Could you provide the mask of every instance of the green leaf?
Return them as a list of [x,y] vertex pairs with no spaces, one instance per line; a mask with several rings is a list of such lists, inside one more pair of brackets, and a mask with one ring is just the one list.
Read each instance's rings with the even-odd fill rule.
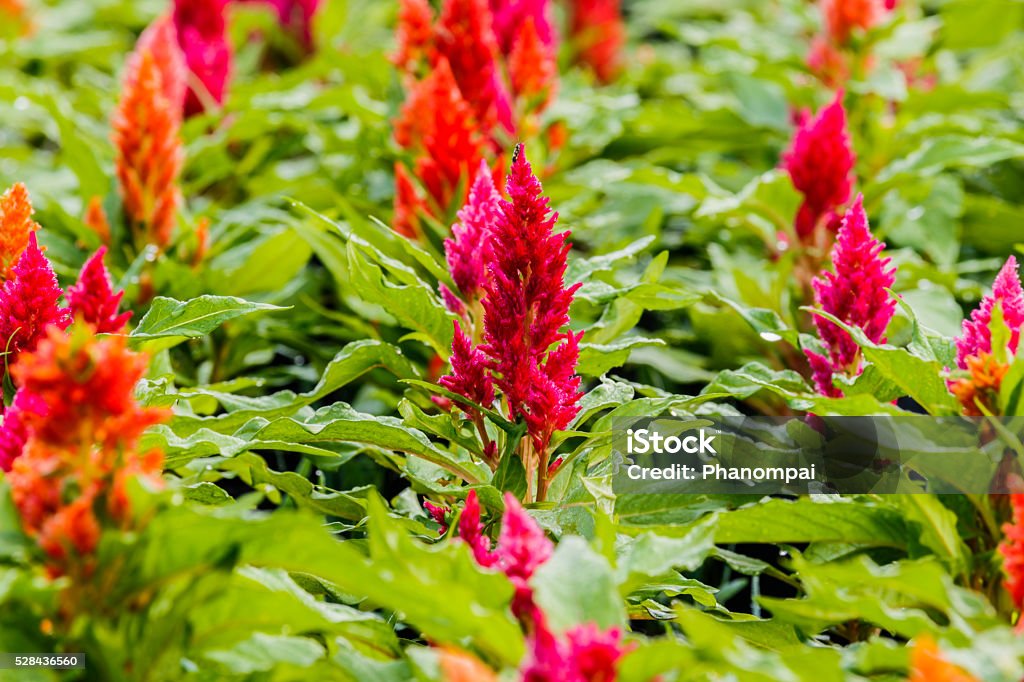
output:
[[547,616],[550,627],[556,632],[563,632],[576,624],[594,623],[603,628],[625,626],[625,613],[623,603],[619,597],[613,572],[606,559],[594,551],[584,539],[578,536],[567,536],[562,538],[550,559],[539,567],[530,582],[534,590],[535,600]]
[[148,311],[130,335],[133,341],[146,341],[159,340],[158,344],[146,344],[149,350],[168,348],[190,338],[201,338],[229,320],[259,312],[286,310],[278,306],[248,301],[234,297],[205,295],[185,302],[163,297],[154,299]]

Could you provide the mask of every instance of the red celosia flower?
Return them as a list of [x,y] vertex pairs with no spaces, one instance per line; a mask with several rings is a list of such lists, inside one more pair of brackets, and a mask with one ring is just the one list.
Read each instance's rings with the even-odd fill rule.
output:
[[451,510],[445,507],[433,503],[429,500],[424,500],[423,504],[424,508],[430,516],[440,527],[439,531],[441,535],[445,534],[449,528],[446,520],[446,516]]
[[435,47],[440,57],[447,61],[462,96],[470,105],[476,121],[483,131],[491,131],[499,117],[499,110],[503,105],[498,100],[508,99],[500,80],[497,58],[498,48],[493,29],[493,19],[487,0],[445,0],[435,35]]
[[441,58],[432,73],[417,85],[406,103],[396,124],[395,138],[400,145],[419,151],[415,172],[435,204],[434,216],[445,216],[456,199],[461,204],[468,192],[470,179],[484,157],[485,142],[479,131],[470,106],[462,96],[446,60]]
[[521,29],[509,57],[508,66],[513,90],[516,96],[539,104],[538,110],[542,110],[552,99],[557,82],[557,67],[555,55],[549,46],[545,45],[536,27],[532,17],[528,17]]
[[485,535],[481,518],[481,507],[475,490],[470,490],[466,498],[464,508],[458,522],[459,537],[469,546],[477,563],[484,567],[492,567],[498,559],[491,553],[491,539]]
[[520,35],[527,22],[533,21],[535,31],[543,45],[554,51],[557,39],[549,14],[549,0],[490,0],[490,7],[493,17],[494,32],[502,53],[507,56],[511,54]]
[[877,24],[884,15],[884,6],[882,0],[821,0],[821,7],[827,31],[833,43],[840,45],[844,45],[848,42],[853,30],[857,28],[868,30]]
[[625,27],[622,19],[619,0],[573,0],[571,4],[571,22],[570,31],[576,54],[577,61],[589,67],[601,82],[609,82],[614,79],[620,68],[621,57],[620,53],[625,41]]
[[[1006,576],[1005,586],[1018,610],[1024,610],[1024,494],[1017,493],[1009,495],[1013,512],[1012,521],[1003,526],[1005,537],[999,547],[999,552],[1003,558],[1003,570]],[[1024,618],[1018,622],[1018,629],[1024,628]]]
[[80,274],[78,282],[67,289],[66,298],[72,316],[80,318],[95,328],[98,333],[116,333],[124,331],[124,327],[132,316],[132,312],[118,313],[123,292],[114,293],[110,275],[103,262],[107,247],[101,247],[85,264]]
[[[164,82],[164,73],[169,70],[157,61],[162,53],[174,54],[174,47],[165,45],[158,50],[141,43],[128,61],[124,78],[122,95],[114,115],[114,138],[117,154],[115,167],[126,216],[133,226],[143,232],[147,242],[163,247],[170,243],[179,201],[178,179],[183,163],[183,149],[179,134],[181,122],[180,109],[166,98],[169,88]],[[165,30],[152,33],[153,40],[170,35]]]
[[11,277],[13,268],[28,244],[30,235],[39,229],[39,225],[32,219],[33,209],[25,184],[17,183],[0,196],[0,282]]
[[207,103],[219,104],[223,102],[232,66],[233,57],[226,33],[226,11],[228,0],[175,0],[174,23],[177,29],[178,43],[184,53],[187,66],[193,77],[186,99],[185,114],[192,115],[205,111]]
[[493,385],[489,370],[489,362],[487,356],[478,348],[474,348],[470,339],[466,335],[456,320],[451,359],[452,373],[440,378],[439,383],[449,390],[462,396],[471,401],[484,407],[490,407],[495,397]]
[[814,119],[805,118],[793,138],[792,147],[783,155],[782,164],[791,177],[794,187],[804,195],[796,220],[796,231],[803,241],[812,235],[822,219],[828,219],[829,227],[838,227],[834,218],[836,211],[849,200],[852,189],[851,174],[855,160],[846,126],[846,116],[840,91],[831,104],[821,110]]
[[93,337],[92,333],[67,335],[51,325],[46,338],[33,353],[23,355],[11,369],[15,383],[35,401],[21,415],[33,438],[58,447],[74,447],[86,442],[93,442],[112,451],[133,448],[144,430],[165,418],[166,410],[139,407],[134,398],[134,388],[147,369],[147,357],[127,350],[125,336]]
[[6,281],[0,291],[0,348],[7,352],[4,364],[11,365],[21,353],[33,351],[51,325],[61,330],[66,329],[70,321],[67,309],[60,307],[59,302],[63,295],[51,266],[38,245],[34,232],[29,238],[29,243],[13,270],[12,278]]
[[471,302],[479,298],[483,291],[488,276],[486,264],[490,259],[490,246],[489,235],[501,211],[500,203],[501,197],[497,190],[490,170],[485,162],[481,161],[466,204],[458,213],[458,221],[452,228],[452,237],[445,240],[446,259],[454,282],[465,300]]
[[615,682],[618,676],[618,662],[629,649],[622,641],[622,631],[614,627],[604,630],[592,623],[575,626],[566,632],[564,640],[557,638],[542,622],[527,642],[530,650],[522,672],[522,682]]
[[417,238],[422,232],[420,213],[427,213],[426,204],[404,164],[398,162],[395,166],[395,191],[393,229],[404,236],[410,238]]
[[935,642],[927,635],[923,635],[916,639],[912,647],[909,682],[977,682],[977,678],[969,674],[959,667],[945,660]]
[[553,432],[566,427],[579,410],[579,377],[574,374],[580,334],[562,330],[569,322],[569,308],[579,284],[566,288],[564,281],[568,250],[567,233],[554,234],[557,215],[550,211],[548,199],[542,196],[542,188],[519,146],[506,184],[509,201],[501,201],[501,212],[493,227],[490,239],[492,258],[484,302],[484,352],[490,356],[497,374],[496,382],[507,400],[511,418],[524,417],[537,451],[546,450]]
[[1016,353],[1020,338],[1021,328],[1024,323],[1024,293],[1017,271],[1017,262],[1014,256],[1010,256],[1002,267],[994,280],[992,293],[983,298],[978,308],[972,312],[969,319],[962,321],[962,335],[956,340],[958,365],[962,369],[968,369],[968,358],[992,351],[990,326],[993,308],[998,303],[1001,309],[1004,322],[1011,332],[1008,350],[1011,355]]
[[[879,257],[885,245],[871,235],[862,204],[862,197],[858,196],[843,219],[832,254],[833,272],[826,272],[813,281],[816,302],[823,310],[849,325],[860,328],[871,341],[877,343],[884,342],[884,333],[895,311],[896,302],[890,298],[888,291],[895,281],[895,267],[889,267],[890,259]],[[830,364],[833,372],[854,375],[859,373],[859,347],[847,332],[823,317],[815,316],[814,322],[820,337],[828,350],[828,359],[808,351],[819,390],[826,395],[836,395],[831,380],[826,381],[819,374],[825,360]]]
[[111,230],[108,218],[104,209],[101,198],[97,196],[93,196],[89,202],[83,220],[84,224],[99,236],[100,240],[105,244],[109,244],[111,240]]
[[412,73],[421,61],[427,61],[431,59],[433,32],[433,12],[428,0],[400,0],[397,33],[397,49],[392,58],[393,63],[406,73]]

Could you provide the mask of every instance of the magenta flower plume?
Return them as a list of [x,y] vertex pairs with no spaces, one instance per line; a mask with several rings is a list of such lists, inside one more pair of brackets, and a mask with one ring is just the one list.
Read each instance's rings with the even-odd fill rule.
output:
[[440,384],[449,390],[463,396],[474,403],[488,407],[494,402],[495,394],[487,356],[478,348],[473,347],[470,339],[463,331],[457,320],[455,324],[455,333],[450,361],[452,368],[452,374],[441,377]]
[[45,414],[45,403],[39,398],[23,390],[15,394],[14,400],[9,408],[4,412],[0,413],[0,471],[10,471],[15,459],[21,456],[29,437],[29,429],[23,416],[27,413]]
[[508,402],[511,418],[524,417],[537,451],[546,450],[553,432],[565,428],[579,411],[579,377],[574,374],[580,334],[562,330],[569,324],[569,308],[579,284],[566,288],[564,281],[568,252],[567,233],[554,234],[557,214],[551,212],[548,201],[520,146],[515,154],[506,186],[510,201],[501,201],[501,211],[490,235],[491,260],[484,304],[484,352],[491,357],[497,384]]
[[790,149],[783,155],[782,164],[790,176],[794,186],[804,197],[796,218],[796,230],[799,237],[804,241],[812,234],[823,219],[828,219],[827,226],[833,230],[837,227],[836,212],[849,200],[852,189],[852,171],[855,159],[847,129],[846,114],[842,104],[842,92],[838,92],[832,103],[820,111],[816,117],[804,116],[794,137]]
[[67,309],[60,307],[59,303],[63,295],[51,266],[38,245],[36,235],[32,234],[29,239],[29,243],[13,270],[13,277],[4,282],[0,294],[0,352],[6,351],[5,364],[11,366],[20,353],[33,351],[41,339],[45,337],[47,329],[51,324],[65,330],[72,321]]
[[[879,257],[885,245],[872,236],[862,204],[862,198],[859,194],[843,219],[832,254],[833,272],[826,272],[813,281],[816,302],[823,310],[849,325],[860,328],[871,341],[877,343],[884,342],[884,333],[894,313],[896,304],[887,291],[895,282],[895,267],[889,267],[890,259]],[[837,395],[837,390],[832,386],[831,375],[826,378],[826,361],[834,373],[843,373],[851,376],[859,373],[859,347],[847,332],[825,318],[816,316],[814,320],[819,336],[829,351],[827,358],[811,352],[807,352],[818,388],[825,395]]]
[[622,641],[622,631],[614,627],[602,631],[596,624],[589,623],[576,626],[567,631],[563,640],[558,638],[542,623],[528,640],[529,651],[527,660],[522,671],[522,682],[613,682],[618,678],[618,662],[629,649]]
[[490,6],[493,16],[494,32],[502,53],[506,56],[510,55],[521,32],[528,20],[532,19],[539,38],[544,45],[553,48],[557,42],[557,34],[553,27],[549,13],[549,0],[490,0]]
[[1009,348],[1010,353],[1016,353],[1020,338],[1021,327],[1024,323],[1024,293],[1018,273],[1018,265],[1015,257],[1011,255],[1000,270],[994,281],[992,292],[983,298],[978,308],[972,312],[969,319],[962,321],[962,335],[956,341],[958,366],[962,369],[968,369],[967,358],[992,352],[990,326],[993,308],[998,302],[1001,308],[1004,321],[1011,333]]
[[79,317],[94,327],[97,333],[115,333],[122,332],[131,316],[131,312],[118,313],[123,292],[114,293],[110,275],[103,261],[107,247],[101,247],[85,264],[79,276],[78,282],[67,289],[66,299],[72,316]]
[[233,62],[233,55],[226,33],[226,15],[228,0],[175,0],[173,17],[179,43],[185,55],[185,61],[192,76],[185,104],[185,113],[190,116],[205,111],[207,103],[222,103],[225,96]]
[[536,570],[550,558],[555,546],[541,528],[511,493],[505,493],[505,510],[497,545],[492,551],[490,539],[483,534],[480,505],[475,491],[470,490],[458,526],[460,537],[469,545],[478,564],[484,567],[500,569],[509,579],[516,589],[512,605],[513,612],[520,618],[526,620],[536,620],[538,611],[533,603],[533,592],[529,582]]
[[501,212],[501,197],[495,186],[491,172],[485,161],[481,161],[467,202],[457,214],[459,220],[452,228],[452,237],[445,240],[446,259],[453,279],[464,299],[470,302],[480,298],[487,280],[487,263],[490,259],[490,233]]

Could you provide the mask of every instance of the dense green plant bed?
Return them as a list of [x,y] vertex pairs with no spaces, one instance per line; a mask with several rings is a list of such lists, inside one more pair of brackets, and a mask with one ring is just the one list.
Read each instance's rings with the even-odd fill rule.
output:
[[[0,679],[632,682],[686,680],[1019,680],[1024,678],[1024,478],[1020,477],[1024,300],[1015,257],[1024,239],[1024,3],[988,0],[0,0],[0,654]],[[746,485],[718,489],[623,479],[627,425],[774,424],[760,432],[777,450],[804,454],[846,416],[958,425],[916,448],[961,459],[955,473],[885,456],[861,471],[893,486]],[[704,433],[688,449],[722,455]]]

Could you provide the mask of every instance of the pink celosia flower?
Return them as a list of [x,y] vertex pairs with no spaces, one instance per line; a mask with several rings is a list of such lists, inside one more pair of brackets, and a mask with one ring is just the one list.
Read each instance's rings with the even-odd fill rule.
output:
[[[1018,610],[1024,610],[1024,494],[1017,493],[1009,495],[1013,511],[1012,521],[1003,526],[1005,537],[999,546],[999,552],[1003,558],[1003,569],[1005,576],[1005,586]],[[1018,623],[1018,631],[1024,630],[1024,617]]]
[[574,374],[580,334],[563,330],[569,322],[568,310],[579,284],[566,288],[564,281],[568,252],[567,233],[554,234],[557,215],[550,211],[549,203],[520,146],[515,154],[507,185],[508,201],[501,201],[501,214],[495,222],[490,238],[492,257],[484,302],[484,350],[492,359],[497,384],[507,400],[511,418],[524,417],[537,451],[546,450],[553,432],[565,428],[579,410],[579,377]]
[[0,413],[0,470],[9,472],[14,462],[23,452],[24,447],[29,437],[29,431],[22,414],[28,411],[39,413],[45,412],[45,407],[31,394],[25,391],[18,391],[11,405],[5,412]]
[[[879,257],[885,245],[871,235],[862,204],[862,197],[858,196],[844,217],[832,254],[833,272],[826,272],[813,281],[816,302],[823,310],[849,325],[860,328],[871,342],[883,343],[885,331],[894,313],[896,304],[887,291],[895,282],[895,267],[889,267],[890,259]],[[852,376],[859,373],[859,347],[847,332],[823,317],[815,316],[814,320],[819,336],[828,350],[827,358],[811,352],[807,353],[814,372],[819,391],[826,395],[835,395],[839,392],[832,386],[831,375],[826,376],[825,361],[831,366],[833,372]]]
[[549,0],[490,0],[495,36],[504,55],[510,55],[526,22],[532,21],[537,35],[542,43],[553,50],[558,39],[550,18]]
[[995,279],[992,292],[983,298],[978,308],[972,312],[969,319],[962,321],[962,335],[956,340],[958,365],[962,369],[967,369],[967,358],[992,351],[990,326],[993,309],[998,301],[1001,308],[1004,322],[1011,332],[1009,350],[1011,354],[1016,353],[1020,337],[1021,328],[1024,323],[1024,293],[1017,271],[1018,266],[1015,257],[1011,255],[1000,270]]
[[836,211],[849,200],[852,189],[852,171],[855,159],[847,131],[846,116],[840,91],[830,105],[824,108],[812,119],[806,117],[794,136],[791,147],[782,157],[783,166],[791,177],[794,187],[804,195],[796,220],[796,232],[805,241],[812,235],[822,219],[827,219],[830,229],[837,229]]
[[490,375],[488,357],[478,348],[474,348],[470,340],[463,331],[460,325],[456,320],[451,359],[452,373],[440,378],[440,384],[449,390],[463,396],[469,400],[484,407],[490,407],[495,397],[492,379]]
[[485,161],[481,161],[466,204],[457,214],[458,221],[452,228],[452,237],[445,240],[446,259],[453,279],[463,297],[471,302],[480,297],[487,280],[486,264],[490,259],[490,248],[489,235],[500,214],[501,197],[495,186],[491,172]]
[[0,345],[7,353],[0,365],[11,365],[21,353],[33,351],[51,324],[65,330],[70,323],[68,310],[59,306],[63,293],[59,287],[53,269],[41,250],[34,233],[29,236],[29,244],[14,267],[12,278],[6,281],[0,291]]
[[533,603],[532,589],[528,583],[537,569],[551,557],[555,546],[540,527],[511,493],[505,493],[505,510],[497,545],[492,551],[490,539],[483,534],[480,505],[475,491],[471,490],[467,497],[465,506],[458,525],[460,537],[469,545],[477,563],[483,567],[500,569],[509,578],[516,590],[512,605],[513,612],[521,619],[531,621],[539,614]]
[[575,626],[566,632],[564,639],[560,640],[542,623],[528,639],[529,653],[522,671],[522,682],[615,682],[618,676],[618,662],[629,649],[622,641],[622,631],[614,627],[604,630],[592,623]]
[[118,313],[121,300],[124,292],[114,293],[110,275],[103,262],[107,247],[101,247],[86,263],[81,272],[77,283],[67,289],[66,298],[72,317],[79,317],[94,327],[97,333],[121,333],[132,315],[132,312]]
[[228,0],[175,0],[173,17],[177,32],[178,42],[184,52],[188,68],[192,75],[185,106],[186,116],[201,113],[209,102],[219,104],[223,102],[232,66],[233,57],[226,33],[226,15]]
[[433,503],[429,500],[424,500],[423,504],[424,508],[430,516],[439,526],[439,533],[443,536],[448,530],[448,525],[446,519],[447,514],[451,511],[450,509]]

